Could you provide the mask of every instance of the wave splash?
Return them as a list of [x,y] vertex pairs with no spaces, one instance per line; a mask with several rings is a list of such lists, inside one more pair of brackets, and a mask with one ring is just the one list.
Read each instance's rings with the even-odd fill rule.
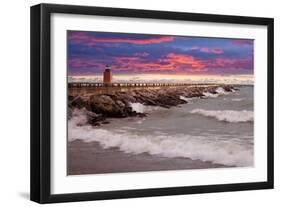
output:
[[[204,92],[203,93],[204,96],[210,98],[216,98],[221,95],[226,95],[230,93],[228,92],[226,92],[222,87],[218,87],[215,91],[216,91],[216,93]],[[235,92],[233,89],[232,92]]]
[[144,105],[140,103],[130,103],[130,105],[133,111],[137,112],[138,113],[144,113],[145,109],[145,105]]
[[244,98],[234,98],[230,100],[234,101],[238,101],[237,102],[245,100]]
[[141,103],[135,102],[137,103],[130,103],[130,107],[132,108],[132,111],[134,111],[138,113],[144,113],[151,112],[162,109],[162,110],[165,108],[158,106],[151,106],[145,105]]
[[156,155],[171,158],[179,157],[188,158],[194,160],[211,161],[209,162],[231,166],[249,166],[253,164],[253,151],[227,139],[222,142],[218,141],[211,141],[205,136],[195,136],[179,134],[173,135],[173,136],[161,133],[152,135],[139,135],[125,130],[121,131],[101,129],[95,129],[89,125],[79,126],[79,124],[84,117],[80,115],[69,121],[68,130],[68,137],[69,141],[80,140],[87,142],[97,142],[104,148],[118,148],[121,152],[136,154],[147,153],[151,155]]
[[[228,92],[226,92],[222,87],[218,87],[216,90],[217,93],[222,95],[226,95],[230,93]],[[234,92],[233,89],[232,92]]]
[[204,92],[203,94],[205,97],[216,98],[220,95],[218,94],[213,94],[209,92]]
[[[161,108],[160,106],[148,106],[141,103],[136,102],[134,103],[130,103],[130,108],[131,106],[132,110],[138,113],[143,113],[152,111],[157,110]],[[204,92],[203,93],[204,96],[207,97],[212,98],[216,98],[221,95],[226,95],[230,93],[228,92],[226,92],[222,87],[218,87],[216,90],[216,93]],[[180,99],[186,101],[188,103],[192,103],[193,100],[197,98],[195,97],[191,98],[183,96],[179,96]]]
[[219,110],[217,111],[213,110],[195,109],[189,112],[192,114],[197,114],[208,117],[214,118],[218,120],[218,121],[222,121],[234,123],[245,122],[253,122],[254,118],[254,116],[253,111],[241,110],[243,111],[225,110]]

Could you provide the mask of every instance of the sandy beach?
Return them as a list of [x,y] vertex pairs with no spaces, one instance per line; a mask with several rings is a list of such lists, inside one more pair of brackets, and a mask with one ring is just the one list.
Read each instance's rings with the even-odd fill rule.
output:
[[149,155],[148,153],[144,153],[136,155],[132,154],[125,153],[120,151],[116,148],[104,149],[96,142],[86,143],[79,140],[68,142],[68,175],[98,174],[103,173],[109,173],[136,172],[151,171],[172,170],[195,169],[201,169],[226,167],[226,166],[217,164],[213,164],[210,162],[205,162],[198,160],[193,160],[185,158],[169,158]]

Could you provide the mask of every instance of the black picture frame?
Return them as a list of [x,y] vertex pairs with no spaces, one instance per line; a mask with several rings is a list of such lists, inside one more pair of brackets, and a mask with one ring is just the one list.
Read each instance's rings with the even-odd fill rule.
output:
[[[30,200],[40,203],[47,203],[62,202],[95,200],[158,196],[217,192],[250,190],[261,189],[270,189],[274,187],[274,149],[273,145],[274,119],[274,87],[273,69],[274,55],[274,20],[270,18],[205,14],[186,13],[162,11],[143,10],[112,8],[50,4],[40,4],[31,7],[31,71],[31,146],[30,159],[31,163],[30,186]],[[50,16],[54,13],[59,13],[123,17],[145,18],[171,20],[192,21],[196,22],[245,24],[252,25],[262,25],[267,26],[267,39],[268,43],[267,54],[268,63],[267,66],[268,80],[267,91],[268,95],[267,100],[268,106],[267,110],[268,114],[267,127],[268,127],[267,138],[267,181],[263,182],[257,182],[226,184],[162,188],[144,189],[114,191],[98,192],[91,192],[68,194],[51,194],[51,172],[50,174],[51,166],[50,153],[51,145],[50,141],[51,119],[51,96],[50,47],[50,35],[51,29]]]

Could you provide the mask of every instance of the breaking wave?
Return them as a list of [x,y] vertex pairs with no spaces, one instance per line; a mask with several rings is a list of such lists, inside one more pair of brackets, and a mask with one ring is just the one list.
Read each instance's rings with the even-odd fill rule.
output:
[[205,92],[202,94],[206,97],[215,98],[219,96],[219,94],[213,94],[209,92]]
[[198,114],[203,116],[215,118],[219,121],[222,121],[234,123],[245,122],[253,122],[254,118],[254,116],[253,111],[241,110],[243,111],[225,110],[219,110],[217,111],[213,110],[195,109],[189,112],[193,114]]
[[178,97],[182,100],[187,101],[185,102],[189,102],[190,98],[188,98],[183,96]]
[[[207,97],[212,98],[216,98],[221,95],[226,95],[230,93],[228,92],[226,92],[222,87],[218,87],[216,90],[216,93],[204,92],[203,93],[204,96]],[[234,92],[234,90],[231,91]]]
[[137,103],[139,102],[135,103],[130,103],[130,108],[131,106],[132,110],[138,113],[141,113],[152,112],[156,110],[161,110],[159,109],[163,110],[165,108],[158,106],[148,106],[141,103]]
[[150,135],[139,135],[132,132],[124,131],[118,131],[102,129],[96,129],[89,125],[80,126],[76,124],[80,122],[76,116],[76,119],[72,119],[69,121],[68,132],[68,137],[69,141],[80,140],[87,142],[97,142],[104,148],[118,148],[121,152],[136,154],[147,153],[151,155],[156,155],[171,158],[179,157],[188,158],[194,160],[209,161],[213,163],[221,164],[231,166],[249,166],[253,164],[253,151],[242,146],[237,143],[226,140],[222,142],[216,141],[217,142],[208,141],[208,137],[177,134],[173,136],[164,134],[165,133]]
[[[226,92],[222,87],[218,87],[216,90],[217,93],[223,95],[229,94],[229,92]],[[232,91],[234,92],[233,89]]]
[[197,98],[199,97],[194,97],[190,98],[183,96],[178,97],[182,100],[186,101],[188,103],[193,103],[191,102]]
[[230,100],[234,101],[243,101],[245,99],[241,98],[234,98]]
[[144,113],[145,109],[145,105],[144,105],[140,103],[130,103],[130,105],[133,111],[137,112],[138,113]]

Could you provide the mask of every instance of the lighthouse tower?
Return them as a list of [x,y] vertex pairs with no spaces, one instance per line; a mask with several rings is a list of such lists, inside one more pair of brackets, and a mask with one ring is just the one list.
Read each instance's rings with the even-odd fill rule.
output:
[[112,81],[112,73],[111,69],[109,65],[106,65],[105,70],[103,74],[103,81],[104,85],[108,85],[107,86],[111,85]]

